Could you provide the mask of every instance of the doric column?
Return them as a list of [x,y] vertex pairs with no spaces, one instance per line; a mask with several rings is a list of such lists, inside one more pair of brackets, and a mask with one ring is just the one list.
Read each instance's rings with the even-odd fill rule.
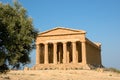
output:
[[40,64],[40,45],[38,44],[36,44],[36,64]]
[[69,56],[70,52],[68,50],[67,53],[67,61],[65,62],[69,63]]
[[45,54],[44,63],[47,64],[48,64],[48,43],[45,43]]
[[63,42],[63,63],[66,63],[67,61],[67,49],[66,42]]
[[57,64],[57,43],[54,43],[53,46],[54,51],[53,49],[54,52],[53,57],[53,63],[56,64]]
[[76,58],[76,42],[74,42],[76,41],[72,42],[72,53],[73,55],[72,54],[73,62],[73,63],[77,63]]
[[88,63],[87,62],[86,56],[87,58],[86,53],[86,44],[84,40],[82,43],[82,63],[84,64]]

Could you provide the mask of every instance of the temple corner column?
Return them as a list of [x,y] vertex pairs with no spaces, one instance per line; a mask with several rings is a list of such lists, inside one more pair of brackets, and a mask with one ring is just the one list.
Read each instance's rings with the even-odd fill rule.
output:
[[36,64],[40,64],[40,45],[38,44],[36,44]]
[[83,65],[87,64],[87,60],[86,49],[86,41],[82,41],[82,64],[85,64]]

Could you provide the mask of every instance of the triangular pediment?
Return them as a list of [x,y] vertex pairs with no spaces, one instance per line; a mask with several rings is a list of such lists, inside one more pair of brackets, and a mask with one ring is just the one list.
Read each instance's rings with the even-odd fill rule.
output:
[[63,28],[59,27],[60,28],[55,28],[51,30],[46,31],[39,34],[39,36],[43,36],[52,35],[60,35],[73,34],[82,33],[80,34],[85,33],[87,33],[85,31],[81,30],[76,30],[67,28]]

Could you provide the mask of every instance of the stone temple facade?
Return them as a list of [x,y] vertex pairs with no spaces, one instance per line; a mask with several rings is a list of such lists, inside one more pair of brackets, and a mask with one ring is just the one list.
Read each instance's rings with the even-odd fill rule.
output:
[[82,30],[76,30],[65,28],[57,27],[59,28],[57,28],[43,32],[38,34],[36,41],[36,65],[33,67],[36,69],[41,69],[39,70],[46,69],[79,69],[83,68],[88,69],[90,68],[90,65],[99,66],[101,66],[102,65],[101,60],[101,44],[99,43],[95,43],[91,41],[87,38],[86,37],[86,32]]

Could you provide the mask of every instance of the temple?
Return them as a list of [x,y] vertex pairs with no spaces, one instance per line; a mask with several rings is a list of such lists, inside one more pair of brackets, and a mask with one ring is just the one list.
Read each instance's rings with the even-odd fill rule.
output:
[[101,60],[101,44],[99,43],[95,43],[91,41],[87,38],[86,37],[86,32],[82,30],[77,30],[65,28],[59,27],[51,30],[46,31],[38,34],[36,41],[36,63],[34,67],[34,68],[38,70],[41,69],[79,69],[83,68],[87,69],[88,68],[89,70],[90,66],[89,65],[101,66],[102,65]]

